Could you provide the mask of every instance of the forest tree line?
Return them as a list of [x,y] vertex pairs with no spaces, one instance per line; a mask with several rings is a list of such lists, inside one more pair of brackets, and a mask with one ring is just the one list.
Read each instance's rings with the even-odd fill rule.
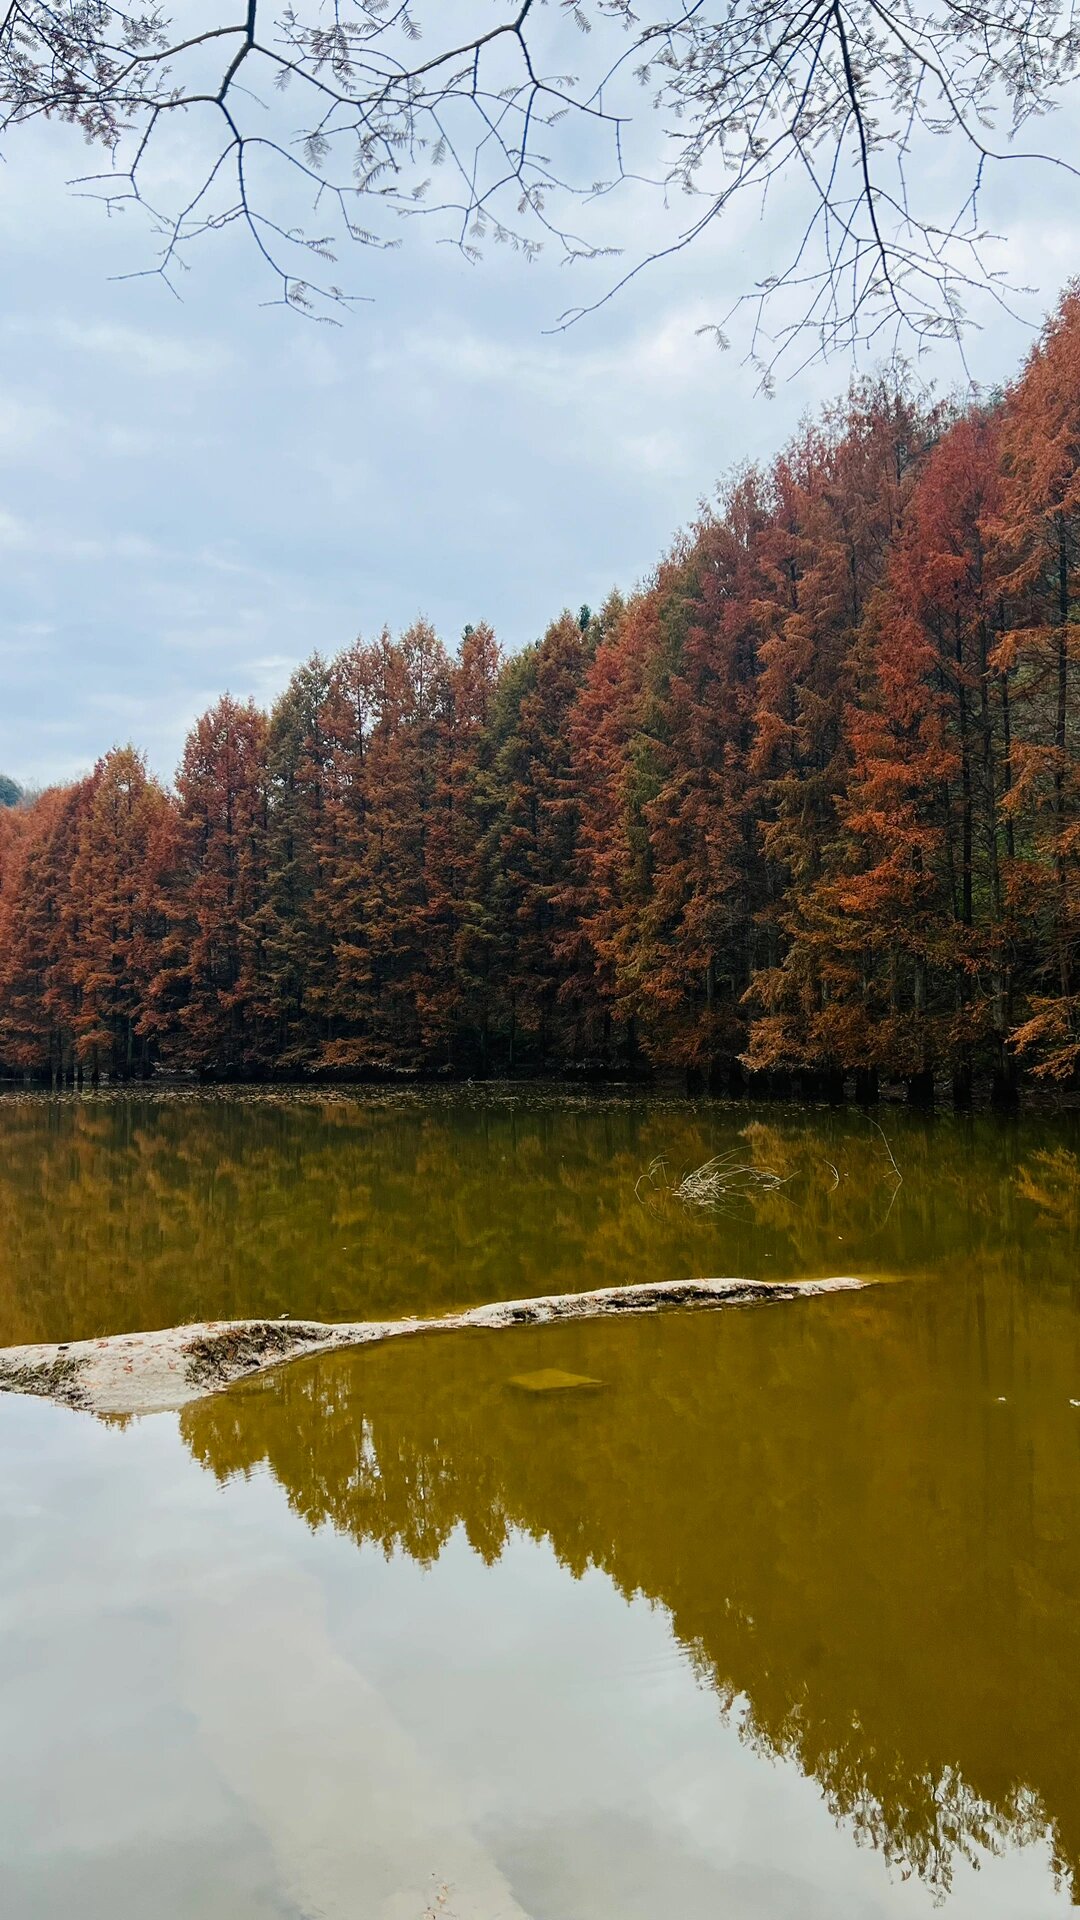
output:
[[757,1074],[872,1095],[885,1078],[924,1098],[945,1078],[961,1101],[981,1082],[1008,1099],[1023,1073],[1066,1086],[1080,1078],[1080,716],[1077,709],[1077,620],[1080,609],[1080,287],[1070,288],[1011,389],[980,406],[933,403],[901,382],[868,378],[801,430],[768,468],[745,468],[633,595],[557,619],[538,643],[506,658],[488,626],[469,627],[451,654],[426,622],[301,664],[270,713],[226,695],[193,726],[171,791],[130,745],[109,753],[85,779],[0,811],[0,1066],[52,1082],[145,1075],[158,1066],[216,1076],[671,1068],[728,1089]]

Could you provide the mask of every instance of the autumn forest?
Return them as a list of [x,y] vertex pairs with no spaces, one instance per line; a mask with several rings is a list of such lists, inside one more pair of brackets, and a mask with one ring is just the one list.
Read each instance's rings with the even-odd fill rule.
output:
[[1080,1073],[1080,738],[1076,640],[1080,598],[1080,287],[1069,290],[1012,388],[977,405],[930,401],[910,383],[867,378],[800,432],[768,469],[744,468],[634,594],[556,620],[537,644],[506,657],[488,626],[468,627],[452,654],[425,622],[302,664],[269,715],[226,695],[192,727],[172,791],[129,745],[109,753],[85,779],[0,811],[0,1067],[54,1084],[186,1069],[206,1078],[429,1072],[681,1070],[696,1083],[733,1090],[752,1076],[871,1099],[885,1080],[924,1100],[945,1084],[962,1103],[978,1088],[1011,1100],[1021,1079],[1074,1086]]

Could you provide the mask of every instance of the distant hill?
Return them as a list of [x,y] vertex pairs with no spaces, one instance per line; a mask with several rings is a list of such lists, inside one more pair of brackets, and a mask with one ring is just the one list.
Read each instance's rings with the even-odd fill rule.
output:
[[16,806],[22,798],[22,790],[18,784],[8,776],[0,773],[0,806],[11,807]]

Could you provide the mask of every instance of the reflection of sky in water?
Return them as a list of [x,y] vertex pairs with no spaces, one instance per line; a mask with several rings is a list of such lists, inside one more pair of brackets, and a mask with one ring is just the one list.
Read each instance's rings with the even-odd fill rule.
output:
[[[831,1817],[815,1780],[739,1738],[746,1703],[736,1698],[727,1716],[674,1637],[666,1606],[626,1597],[594,1566],[576,1580],[557,1559],[541,1517],[559,1460],[514,1467],[513,1427],[498,1431],[498,1398],[483,1399],[484,1355],[510,1354],[488,1342],[466,1346],[450,1400],[438,1403],[433,1345],[386,1358],[387,1385],[371,1386],[376,1454],[400,1443],[409,1473],[409,1408],[422,1398],[447,1450],[446,1475],[474,1473],[468,1445],[485,1431],[509,1464],[490,1492],[513,1521],[500,1554],[487,1565],[455,1524],[429,1566],[317,1524],[331,1501],[347,1501],[364,1429],[347,1397],[364,1375],[301,1363],[266,1391],[192,1409],[183,1442],[173,1415],[115,1430],[39,1403],[0,1398],[0,1719],[0,1840],[7,1914],[38,1920],[419,1920],[441,1881],[452,1888],[444,1911],[460,1920],[675,1920],[883,1920],[931,1913],[934,1893],[916,1877],[905,1880]],[[956,1863],[946,1911],[957,1920],[1050,1920],[1070,1905],[1054,1888],[1046,1842],[1012,1836],[1001,1857]],[[689,1549],[690,1564],[660,1569],[711,1603],[709,1543],[692,1544],[712,1512],[695,1486],[662,1482],[648,1492],[683,1510],[667,1550]],[[279,1432],[286,1491],[317,1525],[309,1531],[264,1466],[221,1483],[191,1457],[238,1445],[254,1420],[260,1446]],[[548,1419],[582,1421],[583,1485],[607,1468],[587,1450],[590,1422],[619,1407],[618,1385],[571,1415],[514,1397],[505,1418],[557,1437]],[[747,1559],[768,1556],[745,1522],[746,1461],[702,1461],[702,1485],[730,1480]],[[623,1323],[611,1334],[655,1345],[640,1350],[663,1369],[657,1325]],[[781,1312],[738,1321],[752,1344]],[[865,1633],[857,1576],[847,1634]],[[576,1497],[589,1549],[591,1500]],[[505,1336],[531,1366],[536,1353],[515,1335]],[[721,1363],[705,1338],[702,1373]],[[866,1740],[892,1737],[886,1724],[865,1728]],[[520,1531],[530,1502],[537,1538]],[[600,1529],[590,1544],[620,1554]],[[340,1417],[319,1415],[319,1391]],[[297,1408],[315,1394],[307,1426]]]

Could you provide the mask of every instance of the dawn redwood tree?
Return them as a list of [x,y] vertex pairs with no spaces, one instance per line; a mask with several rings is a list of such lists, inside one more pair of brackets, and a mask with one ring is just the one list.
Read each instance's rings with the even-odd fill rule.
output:
[[1080,557],[1080,287],[1070,287],[1007,399],[1002,417],[1000,507],[994,526],[1008,614],[994,661],[1014,682],[1008,789],[1003,801],[1017,845],[1012,895],[1025,928],[1031,991],[1030,1016],[1013,1039],[1041,1075],[1058,1080],[1072,1079],[1080,1068],[1080,729],[1077,710],[1077,592]]
[[375,988],[374,946],[369,925],[367,892],[369,779],[367,763],[372,738],[381,713],[380,653],[392,644],[385,632],[380,643],[369,644],[359,639],[332,661],[322,707],[322,724],[327,741],[325,818],[322,837],[327,856],[326,904],[327,934],[332,953],[327,1022],[321,1052],[326,1063],[342,1070],[363,1066],[369,1057],[370,1007]]
[[266,896],[268,719],[251,701],[240,703],[227,694],[196,722],[188,736],[176,783],[177,810],[165,903],[166,921],[145,1029],[160,1036],[163,1052],[206,1074],[247,1075],[260,1072],[270,1061],[260,917]]
[[580,803],[575,927],[589,964],[579,961],[581,990],[602,1002],[607,1032],[613,1019],[624,1024],[629,1052],[697,1074],[733,1071],[746,1031],[739,1005],[752,966],[754,828],[745,786],[755,664],[753,553],[759,518],[756,475],[748,474],[731,487],[720,516],[708,516],[660,567],[653,582],[621,609],[590,665],[574,718],[575,783]]
[[74,788],[48,790],[5,831],[3,864],[0,870],[0,1061],[8,1071],[63,1081],[74,1069],[74,995],[70,977],[68,936],[72,929],[68,889],[77,836],[79,814],[85,802],[86,782]]
[[579,1059],[586,1048],[588,1008],[560,992],[569,973],[566,938],[572,910],[566,904],[576,873],[579,808],[574,789],[571,732],[573,711],[595,642],[587,626],[567,611],[549,627],[542,640],[507,662],[492,711],[496,754],[494,776],[500,805],[485,848],[490,877],[489,921],[496,989],[494,1013],[511,1066],[526,1052],[543,1063],[554,1055]]
[[655,645],[657,592],[651,587],[635,593],[627,603],[613,594],[601,614],[599,642],[588,666],[570,718],[571,783],[578,799],[580,815],[571,875],[556,900],[564,921],[556,941],[556,955],[565,972],[560,991],[565,999],[595,1009],[589,1054],[604,1062],[624,1056],[635,1061],[639,1047],[640,976],[637,964],[638,913],[649,893],[647,841],[635,801],[635,757],[643,723],[647,673]]
[[148,1073],[153,1057],[150,1030],[146,1024],[158,947],[164,927],[161,876],[172,852],[172,801],[148,773],[144,757],[131,747],[115,749],[94,770],[79,819],[74,861],[71,866],[65,920],[66,964],[72,987],[76,1057],[95,1081],[103,1075],[120,1079]]
[[831,1050],[847,1067],[904,1074],[924,1090],[938,1065],[952,1070],[957,1098],[969,1098],[974,1059],[989,1065],[1002,1092],[1007,1086],[1011,946],[1006,918],[1007,852],[1000,809],[1004,764],[1002,672],[993,662],[1000,593],[987,548],[986,527],[998,508],[997,420],[975,411],[953,423],[925,462],[912,493],[884,580],[869,602],[858,657],[860,687],[846,718],[851,765],[841,806],[843,870],[820,887],[815,905],[828,947],[821,963],[831,989],[823,1026],[831,1026]]
[[483,1072],[490,1065],[493,943],[487,920],[486,900],[491,881],[484,850],[495,814],[492,713],[504,658],[491,627],[483,623],[465,630],[455,659],[449,662],[440,710],[433,788],[425,838],[428,962],[420,970],[418,1010],[426,1055],[435,1063],[474,1065]]
[[274,1062],[287,1069],[304,1068],[316,1059],[329,1031],[329,1003],[334,975],[332,887],[335,820],[328,804],[332,747],[326,719],[333,676],[318,652],[297,669],[270,715],[266,748],[267,807],[265,896],[256,911],[253,933],[259,947],[263,995],[259,1000],[272,1027]]
[[758,546],[766,518],[758,475],[750,473],[732,487],[718,517],[703,521],[682,558],[662,570],[658,586],[657,626],[660,643],[647,673],[648,766],[639,761],[638,805],[648,848],[649,890],[637,916],[641,1013],[647,1053],[699,1075],[740,1079],[738,1057],[747,1042],[743,998],[751,981],[757,941],[754,913],[762,904],[761,857],[750,768],[758,668],[757,598],[761,588]]
[[877,380],[854,385],[844,406],[830,409],[820,427],[808,427],[776,464],[772,477],[773,507],[760,548],[768,585],[759,605],[759,673],[750,764],[759,800],[766,894],[763,916],[770,957],[752,981],[748,996],[755,1012],[746,1059],[752,1069],[800,1067],[835,1078],[844,1069],[830,1042],[829,928],[818,923],[818,892],[840,859],[839,813],[849,769],[849,747],[843,719],[853,691],[857,643],[871,594],[883,575],[929,427],[910,396]]
[[449,660],[430,624],[420,620],[396,641],[387,634],[351,661],[358,728],[346,750],[353,755],[355,778],[346,802],[352,831],[335,824],[334,922],[337,981],[331,1004],[334,1025],[321,1056],[329,1066],[422,1065],[429,1043],[439,1052],[446,1034],[429,1032],[423,1009],[429,981],[445,980],[452,965],[452,931],[440,915],[431,913],[428,839],[437,788],[448,752]]
[[[84,903],[71,886],[93,795],[93,777],[88,777],[61,792],[56,817],[49,823],[41,851],[41,867],[32,877],[27,869],[22,890],[23,902],[40,931],[41,1002],[48,1024],[50,1053],[49,1070],[52,1080],[69,1078],[82,1082],[87,1065],[77,1043],[82,994],[75,963],[85,924]],[[41,885],[41,901],[35,905],[35,891]]]
[[14,866],[33,815],[33,808],[18,809],[15,802],[7,803],[0,801],[0,903],[11,887]]

